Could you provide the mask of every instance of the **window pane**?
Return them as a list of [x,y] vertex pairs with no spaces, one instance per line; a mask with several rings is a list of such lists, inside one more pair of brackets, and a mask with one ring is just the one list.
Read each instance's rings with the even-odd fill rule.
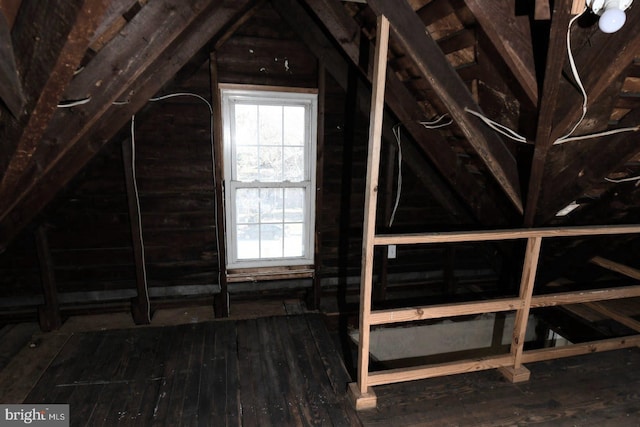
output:
[[236,232],[237,259],[260,259],[259,246],[259,225],[237,225]]
[[235,104],[235,144],[238,145],[257,144],[258,142],[257,136],[258,110],[258,105]]
[[259,151],[260,173],[259,179],[264,182],[278,182],[282,181],[283,172],[282,167],[282,147],[267,147],[261,146]]
[[259,105],[259,121],[260,145],[273,145],[282,146],[282,113],[283,107],[279,106]]
[[284,180],[288,180],[292,182],[299,182],[305,180],[304,147],[283,147],[284,155]]
[[289,257],[299,257],[304,256],[303,223],[296,223],[294,224],[285,224],[285,233],[284,252],[284,256]]
[[260,244],[260,254],[261,258],[279,258],[283,256],[283,228],[281,224],[267,224],[265,225],[261,225],[260,236],[261,237]]
[[260,189],[260,223],[271,223],[275,222],[280,223],[283,221],[283,189],[279,188],[273,188],[269,189]]
[[236,215],[236,221],[238,224],[243,223],[258,223],[259,219],[259,189],[247,189],[243,188],[236,191],[235,203]]
[[305,189],[301,188],[287,188],[285,191],[285,203],[284,222],[304,222]]
[[305,128],[305,107],[301,106],[286,106],[284,109],[284,124],[285,128],[284,135],[284,145],[303,146],[304,144]]
[[253,145],[251,146],[240,146],[236,147],[235,179],[239,181],[247,182],[251,182],[259,179],[258,162],[258,146]]

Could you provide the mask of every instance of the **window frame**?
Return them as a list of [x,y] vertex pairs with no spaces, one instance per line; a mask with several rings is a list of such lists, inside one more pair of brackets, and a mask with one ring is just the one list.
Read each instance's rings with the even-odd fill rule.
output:
[[[308,266],[314,264],[315,210],[318,105],[317,90],[280,87],[267,87],[219,84],[223,135],[223,166],[226,231],[225,240],[227,258],[226,263],[227,269],[245,269]],[[234,179],[235,153],[233,116],[234,106],[239,103],[253,103],[283,105],[304,105],[305,109],[304,167],[308,175],[305,180],[296,182],[284,181],[269,182],[265,181],[239,181]],[[234,200],[237,190],[243,188],[305,188],[305,211],[303,217],[303,257],[287,257],[248,259],[238,259],[236,212]]]

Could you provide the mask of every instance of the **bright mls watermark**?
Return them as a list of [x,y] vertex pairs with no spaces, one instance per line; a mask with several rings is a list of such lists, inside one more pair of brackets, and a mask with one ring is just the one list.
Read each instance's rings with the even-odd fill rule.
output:
[[69,427],[69,405],[65,404],[41,404],[35,405],[29,404],[13,405],[0,405],[0,427],[8,427],[29,425],[45,427]]

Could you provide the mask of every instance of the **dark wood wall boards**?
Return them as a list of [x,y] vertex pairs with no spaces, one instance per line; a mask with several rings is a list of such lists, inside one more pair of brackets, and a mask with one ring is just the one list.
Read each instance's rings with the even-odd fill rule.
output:
[[[277,292],[302,296],[307,290],[311,307],[320,307],[326,289],[356,284],[360,268],[368,114],[370,90],[362,69],[350,63],[303,6],[288,0],[240,3],[231,9],[213,3],[195,15],[187,30],[155,59],[159,64],[169,60],[171,67],[160,67],[158,82],[149,68],[143,76],[122,75],[116,83],[134,88],[129,104],[112,106],[110,96],[122,100],[115,87],[95,98],[110,105],[103,120],[97,120],[98,106],[91,106],[90,125],[100,130],[95,138],[74,137],[73,154],[50,168],[53,175],[65,162],[75,160],[59,177],[68,180],[84,161],[99,151],[42,213],[37,221],[46,221],[51,273],[54,277],[62,314],[81,304],[104,309],[133,300],[132,308],[137,322],[146,323],[149,306],[168,299],[185,303],[214,297],[216,315],[227,316],[229,295],[237,285],[226,283],[220,112],[216,82],[319,89],[320,100],[317,165],[316,259],[312,285],[303,291],[283,285]],[[473,222],[469,210],[437,171],[441,165],[432,165],[411,136],[430,134],[403,130],[401,142],[405,155],[400,202],[394,226],[403,230],[431,230],[452,222],[456,224]],[[0,282],[11,282],[0,290],[0,297],[14,310],[39,304],[42,297],[38,264],[25,259],[20,239],[0,257],[0,268],[7,272]],[[415,279],[426,271],[442,275],[442,248],[401,248],[397,258],[390,260],[383,276]],[[398,175],[395,159],[382,159],[389,173],[380,179],[386,191],[379,203],[392,206]],[[211,101],[215,119],[212,154],[210,112],[206,104],[191,94],[149,103],[149,97],[187,91]],[[455,269],[486,270],[482,258],[465,257],[466,248],[460,248]],[[361,38],[359,30],[343,40],[367,69],[367,49],[354,44]],[[383,145],[395,151],[396,142],[390,130],[399,120],[387,111]],[[131,143],[130,120],[135,111],[135,153],[129,151]],[[55,112],[71,118],[73,127],[80,123],[75,111]],[[134,14],[140,20],[152,11],[142,4]],[[72,130],[64,128],[53,140],[62,142]],[[206,34],[195,32],[214,21],[213,16],[220,16]],[[35,188],[30,197],[41,196],[48,186]],[[85,76],[72,84],[76,89],[91,79]],[[137,192],[133,185],[132,156],[135,160]],[[455,178],[460,182],[472,182],[465,172]],[[33,169],[35,183],[47,180]],[[241,288],[261,292],[259,283]],[[101,76],[96,64],[86,69]],[[331,29],[346,34],[351,27]],[[42,148],[52,156],[57,147]],[[84,59],[87,64],[97,60],[98,56]],[[16,224],[27,219],[15,214]],[[224,24],[222,17],[237,17]],[[33,238],[28,229],[24,239]],[[366,46],[372,42],[363,36]]]
[[44,304],[38,308],[40,326],[43,331],[51,331],[59,328],[62,324],[60,313],[55,278],[54,268],[48,243],[45,226],[39,226],[36,232],[36,242],[38,257],[40,264],[41,277],[44,300]]
[[[127,194],[130,227],[131,229],[131,239],[134,257],[134,263],[136,274],[136,287],[137,293],[136,297],[131,299],[131,310],[133,318],[136,324],[149,324],[151,321],[151,310],[148,291],[148,284],[146,274],[146,270],[144,248],[144,238],[141,221],[141,216],[138,191],[136,182],[135,165],[135,138],[133,136],[122,140],[123,165]],[[132,130],[135,124],[132,117]]]

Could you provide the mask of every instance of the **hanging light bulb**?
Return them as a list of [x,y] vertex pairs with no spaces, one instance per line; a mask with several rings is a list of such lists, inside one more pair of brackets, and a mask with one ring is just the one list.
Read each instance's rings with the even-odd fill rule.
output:
[[596,14],[600,16],[598,25],[601,31],[605,33],[613,33],[619,30],[624,24],[626,20],[626,15],[624,11],[630,6],[633,0],[587,0],[587,4],[592,10]]

